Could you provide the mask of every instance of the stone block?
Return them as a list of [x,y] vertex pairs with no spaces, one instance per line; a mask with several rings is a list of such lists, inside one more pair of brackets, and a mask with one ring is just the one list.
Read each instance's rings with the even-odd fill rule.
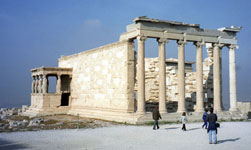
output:
[[9,111],[9,115],[18,115],[18,108],[13,108]]

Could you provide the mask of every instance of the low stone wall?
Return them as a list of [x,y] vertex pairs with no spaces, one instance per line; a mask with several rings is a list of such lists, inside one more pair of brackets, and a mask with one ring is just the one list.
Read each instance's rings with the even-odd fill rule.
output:
[[237,102],[237,107],[240,112],[244,114],[249,114],[247,113],[251,112],[251,102]]
[[32,93],[34,94],[31,94],[31,106],[29,107],[38,108],[44,108],[48,107],[55,108],[60,106],[61,104],[61,94],[51,93],[41,94],[43,93],[36,94]]

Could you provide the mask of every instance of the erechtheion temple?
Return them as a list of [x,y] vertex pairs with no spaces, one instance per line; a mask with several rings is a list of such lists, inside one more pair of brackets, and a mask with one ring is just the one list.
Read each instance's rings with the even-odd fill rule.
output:
[[[154,19],[143,17],[134,18],[134,23],[127,26],[126,31],[120,35],[120,40],[117,42],[69,56],[63,56],[58,59],[58,67],[43,67],[32,69],[32,82],[31,105],[25,115],[36,116],[43,115],[64,114],[79,115],[85,117],[101,119],[121,122],[138,123],[151,120],[151,108],[158,105],[164,121],[179,118],[180,112],[191,112],[190,116],[200,116],[205,107],[214,107],[215,112],[219,114],[229,114],[228,116],[238,114],[237,106],[236,85],[236,72],[235,53],[237,45],[236,33],[242,29],[234,26],[212,30],[200,28],[200,24],[190,24],[178,22]],[[222,60],[221,51],[224,46],[229,49],[229,75],[230,97],[230,109],[223,111],[222,100],[222,95],[221,58]],[[154,38],[158,47],[159,58],[145,58],[145,41],[149,38]],[[189,42],[193,42],[196,53],[196,62],[185,62],[185,45]],[[172,40],[177,41],[177,47],[178,59],[170,58],[166,59],[166,55],[170,50],[165,48],[166,44]],[[48,79],[49,75],[57,78],[56,93],[49,93],[48,88],[49,84]],[[207,51],[207,58],[203,60],[203,46],[205,46]],[[196,64],[196,70],[194,73],[191,66]]]

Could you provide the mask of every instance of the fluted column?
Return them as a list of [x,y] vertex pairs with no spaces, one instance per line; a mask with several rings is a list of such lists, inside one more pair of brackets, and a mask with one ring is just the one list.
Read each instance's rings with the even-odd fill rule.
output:
[[47,76],[45,75],[43,75],[43,93],[48,93],[48,82],[47,84],[48,80],[47,82]]
[[198,112],[202,112],[204,111],[203,100],[203,96],[204,98],[203,93],[204,95],[203,88],[203,67],[202,62],[203,56],[202,51],[203,47],[203,43],[201,42],[197,42],[193,44],[197,45],[196,46],[197,51],[196,54],[196,110],[194,111]]
[[231,45],[229,48],[229,78],[230,94],[230,107],[229,111],[237,111],[237,102],[236,85],[236,68],[235,53],[236,45]]
[[138,88],[137,95],[137,113],[140,114],[145,114],[145,65],[144,61],[145,55],[144,45],[146,38],[147,37],[139,36],[137,37],[138,45],[138,55],[137,64],[138,62],[137,71]]
[[179,40],[178,42],[177,40],[178,46],[178,108],[177,112],[184,112],[186,111],[185,104],[185,66],[184,68],[185,62],[184,64],[185,59],[185,55],[184,50],[185,42],[181,40]]
[[165,45],[167,41],[167,39],[158,39],[157,42],[158,40],[159,50],[159,109],[160,113],[167,113],[166,104],[166,67],[165,60],[166,62],[165,49]]
[[60,93],[61,91],[61,75],[57,75],[57,82],[56,89],[56,93]]
[[221,50],[223,45],[221,44],[214,44],[214,48],[213,53],[214,57],[213,72],[214,76],[213,74],[214,86],[214,111],[216,112],[220,112],[222,111],[221,92],[222,92],[221,89],[221,71],[220,60],[220,56]]

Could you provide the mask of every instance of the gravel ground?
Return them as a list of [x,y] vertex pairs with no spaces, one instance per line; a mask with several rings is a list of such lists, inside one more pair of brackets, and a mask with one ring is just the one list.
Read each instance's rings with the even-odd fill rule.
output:
[[211,149],[218,150],[250,150],[251,144],[251,122],[225,122],[221,123],[221,127],[218,132],[218,144],[209,144],[208,137],[206,130],[201,128],[202,123],[193,123],[187,124],[187,131],[182,131],[179,124],[173,124],[161,125],[159,130],[152,130],[152,126],[136,126],[114,125],[107,127],[92,129],[79,129],[57,130],[50,130],[36,131],[22,132],[0,133],[0,149],[4,149],[8,150],[15,149],[28,149],[37,150],[48,149],[52,150],[56,149],[67,150],[71,149],[78,150],[158,150],[166,149],[175,150],[180,150],[184,149],[191,150],[207,150]]

